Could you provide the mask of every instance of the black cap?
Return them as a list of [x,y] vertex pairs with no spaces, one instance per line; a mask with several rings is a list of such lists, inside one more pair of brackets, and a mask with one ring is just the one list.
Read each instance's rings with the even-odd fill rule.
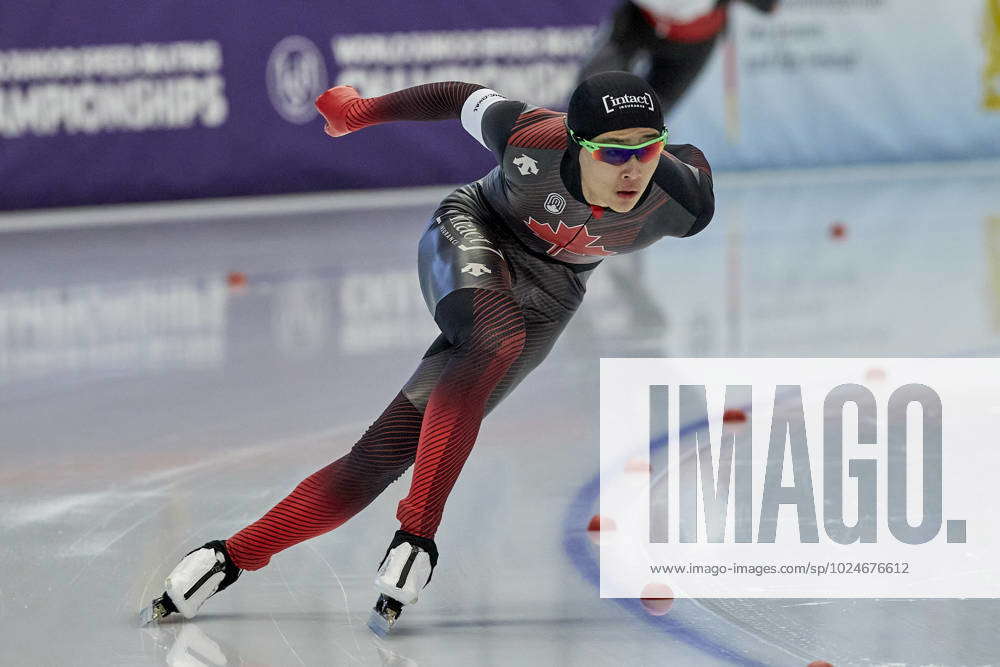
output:
[[660,100],[650,85],[640,77],[624,71],[611,71],[596,74],[586,79],[578,85],[569,102],[567,117],[568,126],[578,138],[591,139],[606,132],[637,127],[647,127],[661,130],[664,125]]

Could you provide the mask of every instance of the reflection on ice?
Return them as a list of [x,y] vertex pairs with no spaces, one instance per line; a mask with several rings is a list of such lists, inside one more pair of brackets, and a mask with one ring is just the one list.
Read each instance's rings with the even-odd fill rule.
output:
[[138,281],[104,285],[96,284],[54,288],[0,291],[0,381],[58,373],[86,371],[137,371],[173,368],[203,368],[217,366],[224,357],[224,332],[226,320],[226,287],[221,278],[197,279],[179,277],[163,281]]
[[180,629],[165,658],[168,667],[218,667],[229,664],[227,657],[218,643],[205,633],[198,625],[190,621],[179,625]]

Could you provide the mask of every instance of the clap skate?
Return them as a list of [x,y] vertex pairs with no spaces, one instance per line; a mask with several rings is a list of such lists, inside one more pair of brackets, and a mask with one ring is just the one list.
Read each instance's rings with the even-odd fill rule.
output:
[[380,594],[368,621],[368,627],[378,636],[385,637],[393,628],[402,612],[403,606],[416,603],[420,590],[429,582],[438,559],[438,552],[433,540],[417,536],[400,530],[395,535],[381,563],[375,582],[376,589]]
[[159,620],[174,613],[180,613],[187,619],[194,618],[203,603],[211,596],[223,590],[235,581],[242,572],[230,559],[224,541],[212,541],[199,548],[189,552],[167,577],[165,584],[165,592],[139,613],[139,618],[141,626]]

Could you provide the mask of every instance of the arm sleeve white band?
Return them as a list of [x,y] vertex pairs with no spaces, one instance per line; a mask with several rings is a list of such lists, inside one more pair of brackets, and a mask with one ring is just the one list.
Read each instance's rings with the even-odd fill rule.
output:
[[476,91],[467,99],[463,106],[461,114],[461,121],[464,129],[485,147],[489,148],[484,142],[482,130],[482,122],[485,111],[494,103],[507,100],[503,96],[492,90],[483,88]]

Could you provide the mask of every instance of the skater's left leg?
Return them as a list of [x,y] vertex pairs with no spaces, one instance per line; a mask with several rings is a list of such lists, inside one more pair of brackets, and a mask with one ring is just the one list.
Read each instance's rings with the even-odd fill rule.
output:
[[[420,591],[429,580],[438,558],[437,547],[432,539],[401,530],[395,535],[380,566],[379,575],[376,580],[376,588],[381,594],[369,624],[378,635],[388,633],[402,609],[403,604],[411,604],[417,600]],[[525,332],[523,349],[485,402],[484,414],[488,413],[545,358],[576,308],[559,306],[550,301],[544,304],[538,303],[524,310]],[[427,405],[435,387],[443,387],[438,374],[438,383],[429,389],[427,379],[431,374],[425,374],[423,378],[417,376],[404,388],[404,392],[417,406]],[[446,489],[439,489],[438,504],[433,510],[431,518],[434,524],[440,521],[444,501],[455,480],[461,465],[455,465]],[[433,358],[436,368],[443,368],[456,352],[449,347]],[[466,457],[469,453],[467,448],[460,453]],[[471,438],[465,445],[471,448]]]
[[375,585],[380,594],[368,626],[379,635],[389,632],[402,610],[402,606],[416,602],[420,591],[429,581],[437,560],[437,550],[433,538],[441,519],[445,502],[474,444],[491,395],[522,352],[525,338],[524,316],[511,291],[461,287],[446,295],[436,306],[435,317],[450,346],[439,358],[446,361],[427,398],[409,495],[398,504],[397,516],[403,526],[395,535],[380,565]]
[[418,444],[410,492],[399,504],[397,514],[404,532],[432,540],[440,522],[445,502],[476,440],[489,397],[523,350],[525,338],[524,316],[510,291],[465,288],[454,291],[438,304],[435,317],[452,346],[448,360],[428,398]]
[[[415,602],[421,588],[428,582],[438,555],[433,540],[447,499],[476,440],[483,417],[546,354],[583,296],[583,281],[568,268],[526,255],[515,245],[502,245],[488,211],[477,208],[475,186],[456,192],[439,210],[420,243],[419,273],[424,297],[444,336],[441,353],[431,358],[439,372],[409,381],[403,392],[424,414],[409,495],[400,502],[397,513],[401,525],[383,559],[375,585],[381,594],[369,626],[377,632],[387,632],[405,604]],[[508,258],[519,266],[520,284],[515,287]],[[538,317],[547,324],[539,328],[532,326]]]

